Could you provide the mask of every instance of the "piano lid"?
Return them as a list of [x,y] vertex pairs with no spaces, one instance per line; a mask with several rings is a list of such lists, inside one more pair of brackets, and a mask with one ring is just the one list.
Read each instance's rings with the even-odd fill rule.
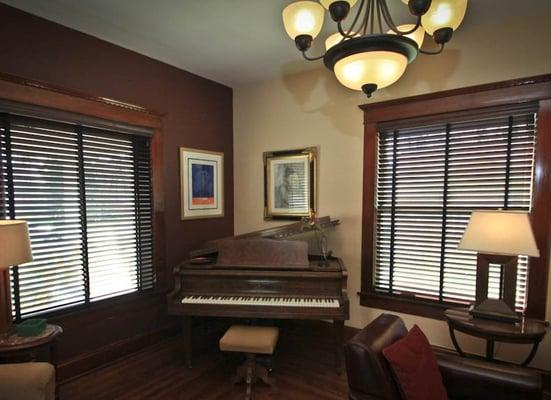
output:
[[326,229],[337,225],[341,222],[338,220],[333,220],[328,216],[317,218],[313,221],[305,220],[276,227],[274,227],[234,236],[237,239],[261,238],[284,239],[293,236],[306,233],[311,232],[317,229]]
[[[338,225],[341,221],[337,220],[333,220],[328,216],[317,218],[313,221],[305,220],[281,226],[264,229],[235,236],[228,237],[208,242],[200,249],[194,250],[189,253],[190,259],[203,256],[215,256],[219,251],[219,247],[221,243],[230,243],[244,240],[259,239],[275,239],[279,240],[288,239],[293,236],[310,233],[319,230],[324,230]],[[289,243],[289,240],[284,241]],[[226,245],[231,247],[231,244]]]

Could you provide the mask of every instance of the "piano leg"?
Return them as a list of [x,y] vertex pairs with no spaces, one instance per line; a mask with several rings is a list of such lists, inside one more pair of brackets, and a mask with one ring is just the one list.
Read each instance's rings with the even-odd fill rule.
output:
[[181,323],[183,338],[183,348],[184,352],[185,362],[188,368],[192,368],[192,317],[186,316],[182,318]]
[[343,366],[343,351],[344,329],[344,320],[334,320],[333,324],[335,339],[335,369],[337,374],[340,375],[342,374]]

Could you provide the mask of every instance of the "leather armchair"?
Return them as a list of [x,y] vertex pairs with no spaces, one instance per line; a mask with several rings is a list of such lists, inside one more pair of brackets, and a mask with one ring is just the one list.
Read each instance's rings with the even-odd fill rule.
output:
[[[491,363],[481,359],[464,358],[452,353],[435,351],[445,387],[450,399],[473,400],[499,399],[503,400],[542,399],[542,385],[540,373],[526,368],[505,364]],[[407,330],[403,322],[399,317],[389,314],[382,314],[353,337],[345,346],[345,359],[351,400],[402,400],[398,385],[394,379],[390,366],[382,354],[382,350],[406,334]]]

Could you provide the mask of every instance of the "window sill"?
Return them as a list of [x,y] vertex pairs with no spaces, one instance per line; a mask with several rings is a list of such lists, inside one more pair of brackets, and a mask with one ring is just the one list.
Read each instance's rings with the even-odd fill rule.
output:
[[438,303],[433,301],[422,299],[400,296],[387,295],[375,292],[358,292],[360,299],[360,304],[363,306],[403,313],[441,320],[445,320],[444,311],[449,308],[462,306],[461,304],[443,303]]

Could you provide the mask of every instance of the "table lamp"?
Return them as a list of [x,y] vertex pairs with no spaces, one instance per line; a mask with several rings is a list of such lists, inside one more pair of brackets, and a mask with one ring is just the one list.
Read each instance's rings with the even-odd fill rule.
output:
[[10,283],[9,267],[22,264],[26,262],[32,261],[32,255],[27,222],[20,220],[0,220],[0,334],[9,331],[12,325],[12,309]]
[[[530,222],[528,213],[524,212],[506,211],[473,211],[458,247],[459,249],[477,251],[477,267],[475,303],[471,310],[471,316],[507,322],[518,322],[521,318],[515,311],[518,255],[523,255],[533,257],[540,257]],[[502,291],[498,299],[488,299],[488,288],[490,264],[496,264],[501,266]]]

